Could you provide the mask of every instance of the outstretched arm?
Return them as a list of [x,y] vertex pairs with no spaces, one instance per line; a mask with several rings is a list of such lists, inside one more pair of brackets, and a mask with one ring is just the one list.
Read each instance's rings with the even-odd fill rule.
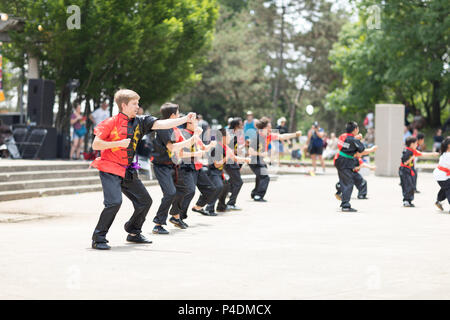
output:
[[152,127],[152,130],[161,130],[173,128],[181,125],[187,122],[192,122],[196,119],[196,114],[194,113],[189,113],[187,116],[175,119],[169,119],[159,120],[155,121]]
[[277,136],[279,140],[288,140],[293,138],[300,137],[302,133],[301,131],[296,131],[298,132],[292,133],[278,134]]

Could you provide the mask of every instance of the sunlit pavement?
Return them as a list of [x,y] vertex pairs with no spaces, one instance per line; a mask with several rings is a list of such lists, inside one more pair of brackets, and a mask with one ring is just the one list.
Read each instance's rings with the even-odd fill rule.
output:
[[419,173],[418,189],[422,192],[416,195],[415,208],[403,208],[399,178],[368,177],[369,200],[353,200],[352,204],[360,212],[342,214],[334,195],[337,176],[333,169],[314,177],[304,175],[281,176],[269,186],[266,203],[255,203],[250,199],[251,183],[245,183],[237,203],[244,211],[226,213],[216,217],[205,217],[191,211],[186,221],[191,228],[181,231],[169,225],[170,235],[151,235],[152,222],[161,198],[160,187],[149,187],[154,202],[142,231],[154,242],[149,245],[127,244],[123,225],[132,212],[132,206],[126,197],[108,236],[112,251],[97,251],[90,248],[90,238],[102,207],[102,193],[94,193],[31,199],[0,203],[0,212],[36,216],[41,219],[12,223],[0,223],[1,256],[0,263],[0,299],[143,299],[429,299],[450,299],[450,224],[449,205],[445,203],[446,213],[440,212],[433,206],[438,187],[430,173]]

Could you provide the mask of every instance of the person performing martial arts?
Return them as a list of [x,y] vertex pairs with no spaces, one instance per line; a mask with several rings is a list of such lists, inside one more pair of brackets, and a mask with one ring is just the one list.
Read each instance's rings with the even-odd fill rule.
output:
[[229,181],[226,180],[224,172],[224,167],[227,162],[234,163],[250,163],[250,158],[247,158],[236,156],[233,150],[229,146],[231,139],[226,129],[223,128],[218,130],[214,138],[219,143],[207,153],[208,159],[208,175],[211,182],[215,187],[217,191],[214,198],[208,204],[205,211],[211,214],[215,212],[215,205],[218,200],[217,208],[217,212],[223,212],[227,211],[226,198],[228,194],[230,187]]
[[[229,199],[227,203],[227,210],[241,210],[241,208],[236,205],[237,199],[243,184],[240,171],[243,164],[241,164],[231,158],[229,159],[232,161],[228,161],[225,165],[225,171],[229,177],[230,190],[231,194]],[[231,138],[228,146],[232,149],[235,155],[240,157],[245,155],[245,137],[243,129],[243,122],[241,118],[237,117],[231,120],[229,126],[228,134],[230,134]]]
[[118,114],[101,122],[94,130],[95,137],[92,146],[93,150],[101,150],[101,156],[92,162],[91,166],[98,169],[102,185],[104,198],[104,207],[92,237],[92,249],[110,250],[106,236],[122,203],[122,192],[132,201],[134,208],[133,214],[124,227],[128,234],[126,241],[140,243],[152,243],[141,234],[144,221],[152,203],[152,199],[137,174],[138,167],[137,162],[133,162],[137,145],[143,136],[154,130],[161,129],[168,129],[195,120],[195,112],[185,117],[176,119],[159,120],[152,116],[136,116],[139,109],[139,96],[136,92],[126,89],[121,89],[115,93],[114,100],[120,110]]
[[[188,217],[187,212],[190,204],[195,194],[196,185],[202,194],[196,206],[201,208],[211,201],[216,193],[216,189],[209,179],[201,170],[203,166],[201,159],[205,153],[211,148],[215,146],[216,142],[214,141],[206,147],[198,136],[196,142],[189,148],[184,148],[179,151],[176,157],[180,159],[180,166],[178,171],[176,187],[177,191],[173,203],[171,212],[175,212],[180,214],[183,225],[182,229],[189,227],[184,221]],[[203,131],[197,125],[197,119],[192,123],[188,123],[185,129],[180,129],[180,138],[182,141],[191,138],[195,130]],[[199,212],[206,215],[203,210],[193,210]]]
[[265,202],[264,196],[265,196],[270,180],[267,164],[265,163],[264,158],[268,156],[268,149],[271,142],[279,140],[287,140],[301,136],[301,130],[294,133],[288,133],[280,134],[272,132],[270,120],[266,117],[262,117],[261,119],[256,121],[257,134],[252,138],[250,139],[249,146],[249,155],[251,156],[250,167],[253,173],[256,175],[255,186],[251,193],[251,197],[254,201],[261,202]]
[[334,158],[334,164],[338,172],[339,182],[341,190],[341,205],[340,205],[342,212],[356,212],[357,210],[351,207],[350,200],[354,185],[356,184],[358,190],[363,189],[365,180],[356,172],[354,170],[357,166],[354,156],[357,154],[361,157],[376,151],[377,147],[376,145],[370,148],[366,149],[360,140],[362,137],[359,133],[359,128],[357,123],[353,121],[346,123],[346,132],[339,137],[338,146],[339,151]]
[[444,209],[441,203],[446,199],[450,205],[450,137],[447,137],[441,144],[441,148],[439,162],[438,166],[434,170],[433,175],[440,187],[435,204],[442,212]]
[[[368,165],[370,164],[365,163],[358,153],[356,153],[354,158],[356,167],[352,170],[358,175],[354,175],[354,183],[358,190],[358,194],[357,198],[360,199],[368,199],[367,196],[367,182],[362,176],[360,173],[360,169],[363,168],[367,168],[371,170],[375,170],[377,166]],[[337,191],[335,195],[338,200],[341,201],[342,199],[342,190],[339,182],[337,182],[336,185],[336,189]]]
[[421,152],[417,150],[418,142],[416,137],[411,136],[405,139],[405,147],[402,153],[401,162],[399,169],[399,174],[400,178],[403,197],[403,207],[416,207],[412,202],[414,199],[414,195],[416,188],[416,178],[415,180],[416,171],[414,165],[416,157],[425,156],[438,156],[440,153],[432,152]]
[[[153,157],[152,163],[155,174],[161,188],[163,195],[159,208],[153,220],[155,226],[152,231],[153,234],[169,234],[169,231],[163,227],[166,223],[168,215],[177,191],[176,186],[177,173],[179,169],[178,160],[174,155],[180,150],[185,147],[189,147],[196,142],[196,138],[200,133],[200,129],[192,137],[183,141],[179,127],[165,130],[156,130],[155,134],[152,140],[154,148],[152,155]],[[179,119],[179,105],[172,103],[166,103],[161,106],[160,111],[162,119]],[[169,221],[176,226],[180,228],[184,227],[180,214],[172,211],[172,216]]]

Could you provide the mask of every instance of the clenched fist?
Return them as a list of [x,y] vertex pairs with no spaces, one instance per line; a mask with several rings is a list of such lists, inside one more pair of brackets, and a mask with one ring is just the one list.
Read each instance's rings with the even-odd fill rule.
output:
[[132,140],[128,138],[126,139],[122,139],[124,140],[117,141],[118,145],[118,147],[127,148],[129,145],[131,141]]
[[190,112],[189,114],[188,112],[187,118],[187,122],[194,122],[196,119],[196,113],[192,112]]

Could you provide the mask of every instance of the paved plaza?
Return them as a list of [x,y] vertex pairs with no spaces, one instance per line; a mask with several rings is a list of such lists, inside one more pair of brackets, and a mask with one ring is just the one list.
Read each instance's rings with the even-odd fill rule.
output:
[[420,173],[418,187],[421,193],[416,195],[416,208],[403,208],[399,178],[367,177],[370,200],[353,200],[352,204],[360,212],[349,214],[340,213],[334,194],[338,175],[331,169],[324,175],[282,175],[268,187],[267,203],[255,203],[249,199],[253,183],[245,183],[237,203],[245,210],[208,217],[192,212],[186,222],[192,227],[181,231],[169,225],[170,235],[151,235],[152,221],[161,197],[159,186],[148,187],[154,201],[143,230],[154,242],[149,245],[128,244],[123,226],[132,211],[131,202],[126,198],[108,236],[112,251],[95,251],[90,248],[90,238],[102,207],[102,193],[98,192],[4,202],[0,202],[0,218],[18,215],[31,218],[14,223],[0,222],[0,299],[257,299],[450,299],[450,214],[437,211],[433,204],[438,187],[430,173]]

